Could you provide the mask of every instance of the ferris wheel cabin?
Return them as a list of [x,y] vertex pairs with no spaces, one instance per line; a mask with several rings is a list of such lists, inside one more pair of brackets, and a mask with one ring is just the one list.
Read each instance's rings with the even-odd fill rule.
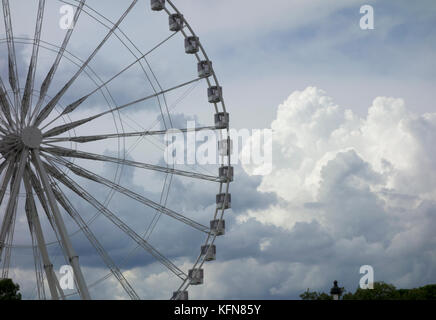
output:
[[182,30],[184,22],[183,15],[181,14],[175,13],[177,14],[173,14],[169,15],[169,30],[172,31],[176,32]]
[[203,284],[204,278],[204,270],[201,268],[193,268],[195,269],[190,269],[188,272],[188,276],[190,280],[190,284],[193,285],[198,285]]
[[223,93],[222,87],[218,86],[213,86],[209,88],[208,89],[208,101],[211,103],[217,103],[222,101],[222,91]]
[[188,290],[184,290],[182,291],[177,291],[173,292],[172,300],[189,300]]
[[226,182],[224,181],[232,182],[234,174],[233,173],[234,171],[232,166],[224,166],[219,168],[219,176],[221,180],[221,181]]
[[229,114],[225,112],[221,112],[214,115],[216,116],[214,118],[215,122],[215,129],[227,129],[229,126]]
[[200,78],[204,78],[208,77],[212,75],[212,62],[207,60],[203,60],[203,61],[198,62],[198,75]]
[[223,209],[227,209],[231,208],[231,194],[221,193],[216,195],[216,201],[217,207],[219,210]]
[[199,50],[200,43],[199,42],[199,38],[195,36],[190,36],[185,38],[185,52],[188,54],[194,54],[198,52]]
[[216,246],[214,245],[203,245],[201,248],[201,255],[204,256],[204,260],[207,261],[211,261],[216,260]]
[[151,9],[154,11],[160,11],[164,9],[165,7],[165,0],[151,0]]
[[220,236],[225,234],[225,220],[221,219],[222,220],[214,220],[210,221],[210,228],[212,233],[217,236]]

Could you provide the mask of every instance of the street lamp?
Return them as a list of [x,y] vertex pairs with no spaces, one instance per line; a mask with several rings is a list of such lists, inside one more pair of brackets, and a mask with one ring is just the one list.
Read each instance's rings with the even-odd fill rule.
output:
[[335,280],[334,282],[334,286],[331,288],[330,292],[331,296],[332,294],[333,300],[339,300],[340,297],[342,293],[342,289],[338,287],[338,281]]

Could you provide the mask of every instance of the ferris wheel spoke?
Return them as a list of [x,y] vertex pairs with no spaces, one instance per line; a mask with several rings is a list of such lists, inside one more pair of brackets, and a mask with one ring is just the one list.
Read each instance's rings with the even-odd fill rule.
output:
[[8,132],[6,129],[6,126],[4,126],[4,120],[0,115],[0,130],[1,134],[0,135],[0,139],[6,137],[4,136],[8,134]]
[[[26,215],[28,223],[29,231],[31,239],[34,264],[35,275],[37,294],[39,300],[46,300],[45,290],[44,285],[44,279],[42,267],[40,254],[38,249],[37,242],[35,235],[34,227],[30,213],[27,209],[26,211]],[[26,201],[27,203],[27,198]]]
[[[16,125],[12,118],[11,114],[12,108],[12,104],[9,99],[6,89],[2,80],[0,76],[0,104],[2,112],[0,115],[0,117],[2,120],[2,122],[6,124],[6,127],[8,127],[5,121],[6,120],[8,124],[12,127]],[[3,116],[5,119],[4,121]]]
[[[13,203],[12,216],[8,228],[6,232],[7,233],[6,238],[3,244],[5,249],[2,267],[2,278],[8,278],[11,258],[12,248],[14,236],[16,219],[17,214],[18,196]],[[15,165],[11,180],[11,190],[15,182],[15,180],[17,173],[18,168]],[[1,261],[1,256],[0,259]]]
[[[19,161],[17,164],[16,174],[13,174],[14,169],[14,164],[10,164],[10,176],[5,178],[4,182],[11,178],[11,189],[10,194],[7,205],[4,215],[1,227],[0,234],[0,258],[5,245],[5,241],[8,234],[13,221],[14,215],[14,211],[22,179],[28,153],[29,152],[27,148],[24,148],[21,154]],[[1,192],[1,198],[2,200],[7,187],[7,182],[5,187],[5,184],[3,184]]]
[[62,244],[60,237],[60,233],[55,222],[54,217],[49,208],[48,201],[44,193],[44,191],[36,173],[33,172],[29,165],[26,168],[27,175],[28,173],[29,180],[36,194],[50,224],[57,240],[57,242],[61,248],[64,255],[65,260],[68,264],[68,254]]
[[[45,241],[37,210],[32,191],[30,172],[30,168],[27,167],[24,173],[24,184],[26,191],[26,202],[25,206],[26,214],[28,221],[31,226],[34,233],[43,264],[50,292],[52,299],[58,300],[60,296],[64,298],[64,294],[62,289],[61,289],[54,271],[53,266],[50,260]],[[44,290],[44,285],[42,282],[42,290]],[[34,242],[33,235],[32,236],[32,243]]]
[[26,166],[26,173],[29,178],[32,187],[36,194],[46,216],[55,234],[57,239],[59,240],[59,235],[52,215],[49,208],[48,201],[45,196],[43,189],[38,178],[35,173],[31,170],[30,166]]
[[[30,178],[30,182],[33,189],[34,190],[41,205],[48,221],[51,227],[56,238],[56,242],[59,246],[64,257],[66,264],[70,264],[69,263],[68,253],[64,247],[60,234],[60,232],[58,228],[53,214],[50,209],[48,199],[45,195],[42,186],[39,181],[36,173],[33,172],[29,165],[28,167],[27,165],[25,173],[27,173]],[[65,298],[61,290],[59,290],[63,299]],[[76,278],[75,280],[76,284],[77,284]]]
[[[173,176],[171,175],[166,174],[159,203],[164,205],[165,207],[168,200],[168,198],[172,182]],[[152,220],[145,231],[143,237],[147,240],[149,239],[162,215],[162,213],[157,210],[156,211]]]
[[[34,110],[32,113],[31,118],[33,118],[39,111],[53,79],[61,60],[63,56],[72,34],[75,28],[69,28],[66,33],[63,41],[61,47],[60,47],[54,62],[41,85],[39,98]],[[72,23],[73,26],[75,26],[78,20],[86,0],[81,0],[77,7]]]
[[46,300],[46,296],[44,284],[44,279],[43,268],[40,255],[37,244],[35,235],[33,230],[30,229],[32,227],[33,229],[33,226],[29,226],[30,235],[31,235],[32,247],[34,262],[35,275],[37,290],[38,300]]
[[16,58],[14,38],[13,35],[11,14],[10,11],[9,0],[2,0],[4,21],[5,25],[7,41],[8,51],[9,80],[12,89],[14,94],[14,103],[16,114],[16,120],[18,123],[18,110],[20,107],[20,89],[18,73]]
[[137,59],[113,76],[108,80],[96,88],[92,91],[67,106],[57,117],[52,120],[46,125],[43,128],[43,129],[63,116],[74,111],[78,107],[83,103],[91,96],[95,93],[100,90],[133,66],[138,63],[143,59],[161,46],[172,38],[178,32],[174,32],[168,37],[159,43],[147,52],[139,57]]
[[[0,165],[0,175],[2,174],[8,163],[9,162],[5,159]],[[1,204],[1,200],[0,202]]]
[[45,4],[45,0],[39,0],[36,25],[35,28],[34,40],[31,58],[27,75],[25,87],[21,104],[22,104],[21,117],[21,125],[23,125],[31,104],[32,93],[34,86],[34,82],[37,63],[41,36],[42,25],[44,14]]
[[55,197],[59,203],[76,223],[100,256],[103,261],[117,280],[118,280],[121,285],[132,300],[139,300],[139,297],[125,277],[109,255],[94,235],[86,223],[77,211],[72,204],[57,185],[55,181],[51,179],[52,190],[53,190]]
[[158,135],[164,135],[168,133],[181,133],[194,132],[206,130],[214,130],[217,128],[214,126],[208,126],[204,127],[189,128],[161,130],[151,131],[150,130],[137,132],[119,133],[98,135],[86,136],[66,137],[52,138],[48,138],[47,142],[73,142],[82,143],[93,142],[101,140],[117,138],[132,137],[138,137]]
[[35,121],[34,125],[38,126],[41,122],[45,120],[66,92],[71,86],[90,62],[95,56],[118,27],[133,8],[136,4],[138,0],[133,0],[131,4],[111,29],[105,37],[96,48],[88,58],[82,65],[78,71],[73,76],[47,105],[43,108],[37,117]]
[[73,269],[77,284],[79,289],[79,293],[82,299],[89,300],[90,296],[79,263],[79,258],[75,252],[72,246],[66,227],[64,223],[58,207],[52,190],[49,183],[49,178],[44,166],[39,155],[39,151],[33,150],[32,155],[32,159],[34,163],[41,178],[42,184],[44,188],[44,191],[47,197],[49,206],[53,215],[55,223],[58,229],[63,246],[68,256],[68,260],[69,260]]
[[[140,60],[138,61],[141,68],[155,93],[157,92],[155,87],[143,65]],[[124,36],[127,40],[133,47],[137,51],[142,54],[141,50],[133,43],[121,28],[118,28],[119,33]],[[144,60],[159,88],[162,90],[162,87],[159,82],[149,63],[145,57]],[[120,42],[123,43],[127,50],[136,58],[139,58],[132,49],[128,47],[118,34],[114,34]],[[177,30],[167,38],[160,43],[155,48],[159,47],[161,45],[176,34],[182,30]],[[165,127],[166,127],[166,122],[164,118],[163,111],[160,99],[157,99],[162,116]],[[86,6],[109,23],[113,23],[104,16],[100,14],[96,11],[88,6]],[[166,103],[165,95],[163,99],[168,113],[168,108]],[[97,21],[108,28],[110,28],[102,22],[98,20]],[[169,121],[172,127],[172,122],[169,117]],[[87,12],[88,15],[92,16]],[[182,29],[185,27],[183,25]]]
[[[15,123],[12,119],[10,111],[11,109],[11,104],[9,103],[7,95],[5,94],[4,93],[3,89],[0,83],[0,115],[0,131],[5,134],[8,134],[9,131],[15,127]],[[1,76],[0,78],[0,82],[1,82]]]
[[[2,203],[4,198],[5,192],[6,194],[8,184],[11,179],[14,168],[14,164],[9,162],[7,162],[8,166],[8,168],[5,174],[2,179],[1,187],[0,192],[0,206]],[[1,247],[1,243],[0,245]]]
[[18,146],[18,142],[13,138],[16,138],[12,135],[4,137],[2,142],[0,145],[0,149],[1,157],[4,159],[6,159],[11,156],[15,157],[14,154],[17,150],[16,150]]
[[39,300],[46,300],[44,285],[44,279],[41,262],[41,257],[38,248],[38,244],[35,235],[35,228],[32,216],[32,213],[29,206],[29,201],[33,197],[32,193],[29,194],[26,187],[26,201],[25,208],[26,214],[32,246],[32,250],[34,262],[35,275],[36,283],[37,294]]
[[133,230],[113,213],[105,206],[97,200],[83,188],[73,180],[58,170],[50,159],[47,160],[52,164],[45,163],[45,166],[48,172],[50,172],[51,176],[60,182],[99,211],[106,217],[116,226],[161,263],[177,276],[183,280],[186,279],[187,275],[168,259]]
[[188,85],[198,81],[203,78],[196,78],[189,81],[173,87],[145,97],[136,100],[131,102],[111,109],[93,116],[83,119],[79,120],[63,125],[55,127],[48,131],[43,134],[44,138],[53,137],[68,131],[108,114],[117,111],[124,109],[128,107],[139,103],[153,98]]
[[8,127],[8,126],[6,122],[3,118],[4,117],[0,116],[0,132],[3,134],[0,134],[0,138],[4,138],[6,134],[7,136],[8,134],[8,132],[6,128]]
[[18,200],[16,200],[14,204],[12,217],[10,225],[8,231],[7,229],[7,234],[4,245],[5,249],[3,262],[2,269],[2,278],[8,278],[10,265],[12,249],[12,247],[14,236],[15,227],[17,211],[17,204]]
[[[17,210],[18,196],[13,203],[12,216],[8,228],[6,232],[6,237],[3,245],[5,249],[2,267],[2,274],[1,278],[8,278],[10,263],[14,234]],[[13,171],[11,179],[10,188],[12,189],[16,177],[17,171],[17,167],[15,164]],[[0,259],[1,262],[1,256]]]
[[71,157],[92,160],[115,163],[136,167],[144,169],[173,174],[182,176],[192,178],[210,181],[215,182],[222,182],[222,178],[215,176],[207,175],[189,171],[179,170],[173,168],[160,166],[144,163],[113,157],[101,155],[80,151],[55,146],[50,148],[41,148],[40,150],[50,154],[58,155],[64,157]]
[[52,160],[57,163],[61,164],[71,170],[74,174],[103,185],[129,197],[130,198],[139,202],[147,206],[173,218],[196,229],[200,231],[208,234],[211,230],[209,228],[181,214],[174,211],[130,190],[96,174],[95,174],[60,157],[53,157],[45,155],[44,154],[44,158]]
[[[36,173],[33,172],[29,164],[26,167],[25,174],[27,174],[27,178],[30,182],[31,186],[37,195],[39,201],[48,220],[56,238],[56,241],[60,248],[65,260],[65,264],[69,264],[68,252],[66,250],[61,239],[60,232],[56,224],[54,216],[49,208],[48,199],[45,195],[39,178]],[[64,293],[57,280],[56,280],[54,284],[58,291],[61,299],[65,299],[66,295]],[[74,280],[77,286],[77,281],[75,278]],[[45,242],[42,243],[45,245]]]

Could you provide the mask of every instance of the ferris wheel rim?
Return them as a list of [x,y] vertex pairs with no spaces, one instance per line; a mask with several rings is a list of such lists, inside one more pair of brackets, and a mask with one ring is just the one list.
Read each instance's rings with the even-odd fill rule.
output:
[[[219,182],[219,187],[220,193],[225,189],[225,194],[224,201],[226,201],[229,194],[229,189],[230,181],[228,180],[225,182]],[[209,229],[207,237],[204,245],[213,245],[218,235],[213,235],[210,229]],[[204,256],[200,254],[197,259],[193,267],[195,269],[197,265],[201,268],[206,261]],[[221,221],[223,219],[224,215],[225,208],[223,207],[220,211],[217,207],[215,210],[214,219],[218,217]],[[187,289],[190,285],[189,278],[185,275],[184,281],[180,287],[179,290],[183,288],[183,290]],[[203,47],[199,41],[200,50],[208,62],[210,62]],[[218,80],[214,70],[212,68],[212,76],[214,80],[216,86],[219,86]],[[192,36],[196,36],[192,29],[189,25],[185,19],[184,21]],[[225,105],[224,100],[221,96],[222,100],[220,102],[222,108],[225,113],[226,111]],[[180,13],[174,5],[168,0],[168,2],[175,12]],[[230,154],[227,158],[227,166],[231,167]],[[205,78],[210,89],[211,83],[208,77]],[[187,32],[186,34],[182,28],[181,32],[186,39],[187,36]],[[229,136],[229,128],[227,127],[225,131],[228,138]],[[215,110],[218,111],[217,103],[214,102]],[[165,11],[170,15],[170,11],[165,7]],[[222,137],[223,131],[219,130],[220,137]],[[166,172],[167,177],[169,173],[171,178],[174,174]],[[200,61],[199,55],[195,54],[198,61]],[[61,2],[67,3],[66,1],[62,0],[57,0]],[[171,116],[169,112],[168,112],[169,119]],[[74,0],[75,2],[79,2],[78,0]],[[224,166],[224,161],[221,165]],[[114,111],[120,111],[118,109]],[[111,110],[111,114],[112,112],[115,110]]]

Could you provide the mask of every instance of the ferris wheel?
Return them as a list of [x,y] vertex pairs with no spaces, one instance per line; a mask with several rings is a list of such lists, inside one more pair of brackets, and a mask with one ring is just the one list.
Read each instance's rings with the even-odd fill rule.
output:
[[[31,261],[35,295],[39,299],[93,298],[93,289],[110,279],[131,299],[142,298],[122,266],[141,251],[144,264],[168,275],[169,283],[177,285],[167,293],[170,299],[188,299],[188,287],[203,284],[207,277],[204,272],[205,264],[216,259],[216,238],[225,234],[224,213],[231,208],[230,184],[233,180],[231,161],[232,145],[229,134],[229,114],[225,107],[222,88],[200,40],[182,14],[170,0],[119,1],[73,0],[34,0],[27,11],[21,10],[14,1],[2,0],[2,11],[5,29],[0,29],[0,271],[0,278],[9,278],[14,268]],[[172,131],[186,135],[212,130],[217,136],[218,161],[213,165],[183,164],[161,161],[169,142],[163,136]],[[73,9],[68,28],[60,32],[52,13],[64,5]],[[65,289],[60,282],[56,266],[62,264],[70,266],[74,276],[74,289]],[[91,276],[83,267],[83,260],[93,261],[99,256],[99,273]],[[175,111],[182,112],[206,125],[188,128]],[[200,192],[197,198],[194,190],[212,190],[214,196],[205,200]],[[33,33],[30,37],[21,29],[23,24],[31,25]],[[143,18],[148,21],[148,29],[137,29]],[[179,204],[188,198],[190,205]],[[194,194],[185,191],[192,189]]]

